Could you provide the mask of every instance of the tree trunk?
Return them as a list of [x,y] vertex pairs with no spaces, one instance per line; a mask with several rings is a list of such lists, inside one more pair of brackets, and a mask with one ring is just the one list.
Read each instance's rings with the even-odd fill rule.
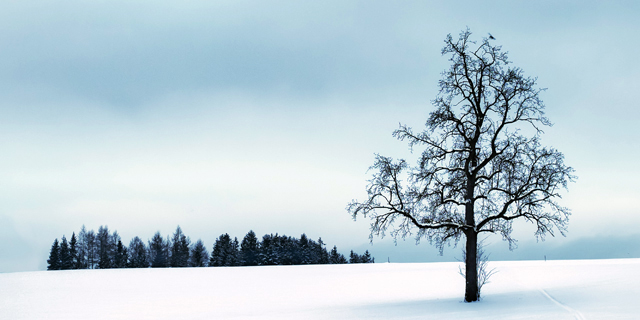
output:
[[[465,296],[465,302],[471,302],[478,301],[478,288],[477,265],[477,232],[475,228],[474,202],[473,202],[475,182],[475,178],[473,175],[469,175],[467,182],[467,201],[465,209],[465,223],[469,228],[465,231],[466,239],[466,250],[465,273],[466,277]],[[476,167],[475,153],[473,153],[471,162],[473,167]],[[475,143],[473,147],[475,151]]]
[[473,302],[478,300],[478,287],[477,264],[477,234],[474,230],[470,230],[466,232],[466,250],[465,273],[466,277],[465,298],[465,302]]

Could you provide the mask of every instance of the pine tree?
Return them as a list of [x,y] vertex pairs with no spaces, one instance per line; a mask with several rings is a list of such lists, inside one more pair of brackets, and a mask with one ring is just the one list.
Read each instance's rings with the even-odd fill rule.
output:
[[154,234],[153,238],[149,242],[149,255],[151,262],[151,268],[164,267],[168,267],[168,256],[167,258],[168,248],[166,248],[166,243],[161,235],[159,231]]
[[299,253],[298,252],[299,262],[298,260],[296,264],[310,264],[312,260],[311,261],[311,256],[312,254],[310,248],[310,242],[306,235],[307,234],[302,233],[301,238],[297,241]]
[[277,265],[281,264],[281,258],[282,248],[280,238],[277,233],[275,235],[271,234],[267,234],[263,236],[262,241],[260,245],[260,265]]
[[86,260],[87,264],[87,268],[92,269],[96,269],[99,259],[96,237],[94,230],[89,230],[86,235],[87,256]]
[[[317,242],[309,239],[304,232],[299,239],[284,235],[265,234],[260,242],[252,230],[248,232],[240,244],[237,238],[232,239],[226,232],[216,239],[210,257],[201,239],[192,245],[189,239],[178,226],[172,237],[163,238],[158,230],[147,245],[137,236],[132,239],[128,247],[123,244],[116,230],[111,235],[107,226],[100,226],[97,234],[92,230],[87,231],[83,224],[77,238],[74,232],[69,243],[64,235],[59,243],[55,238],[48,262],[48,270],[111,268],[177,267],[234,266],[322,264],[340,264],[347,263],[347,259],[337,251],[336,245],[329,253],[320,237]],[[349,263],[371,263],[375,261],[367,250],[363,256],[350,251]]]
[[118,239],[116,246],[116,251],[114,259],[114,263],[113,267],[116,268],[123,268],[127,267],[128,263],[128,252],[127,247],[125,247],[120,239]]
[[65,236],[63,236],[60,245],[59,250],[60,270],[68,270],[72,268],[72,259],[69,250],[69,246],[67,240]]
[[[116,265],[116,258],[118,254],[118,250],[117,246],[118,242],[122,242],[120,236],[117,231],[114,230],[112,234],[109,236],[109,240],[108,242],[109,248],[108,252],[110,259],[112,263],[112,268],[118,268]],[[122,251],[126,251],[127,250],[126,246],[122,245]],[[123,257],[122,256],[118,259],[123,259]],[[126,263],[126,256],[125,259],[125,265]],[[120,255],[122,255],[121,251]]]
[[187,267],[189,259],[189,248],[190,240],[183,233],[180,227],[178,226],[173,236],[173,243],[171,247],[171,256],[170,263],[171,267]]
[[205,267],[209,258],[208,254],[204,245],[202,241],[199,239],[191,249],[191,252],[189,261],[190,261],[189,265],[192,267]]
[[107,226],[100,226],[97,234],[98,256],[98,267],[101,269],[105,269],[112,268],[113,262],[112,260],[110,238],[110,234]]
[[180,243],[179,250],[181,254],[180,265],[181,267],[185,267],[189,266],[190,247],[191,243],[190,238],[185,235],[182,235],[180,239]]
[[284,235],[278,239],[279,247],[279,254],[280,260],[278,264],[287,265],[292,265],[301,264],[302,258],[300,247],[299,246],[298,239]]
[[164,258],[166,262],[165,267],[170,267],[171,257],[171,250],[172,244],[171,239],[169,235],[167,235],[165,239],[166,239],[163,245],[163,250]]
[[318,255],[319,259],[317,263],[322,264],[329,264],[329,254],[325,247],[325,245],[321,238],[319,238],[318,241],[318,245],[316,249],[316,254]]
[[245,236],[242,241],[240,247],[240,256],[241,264],[245,266],[254,266],[258,265],[259,245],[258,240],[255,233],[251,229]]
[[349,263],[361,263],[361,259],[359,255],[353,252],[353,250],[351,250],[350,255]]
[[234,240],[231,242],[227,252],[229,258],[228,259],[227,266],[237,266],[241,265],[240,260],[239,242],[237,238],[238,237],[234,237]]
[[71,257],[71,269],[78,269],[79,262],[78,261],[78,250],[77,239],[74,232],[69,243],[69,253]]
[[368,250],[366,250],[364,255],[361,256],[361,262],[364,263],[373,263],[375,262],[375,258],[371,257],[371,256]]
[[368,250],[366,250],[364,255],[360,255],[351,251],[350,256],[349,263],[374,263],[374,258],[372,258]]
[[231,245],[230,235],[226,234],[222,235],[215,241],[212,252],[209,265],[214,267],[225,266],[228,264],[228,252]]
[[346,258],[341,254],[337,252],[337,248],[338,247],[334,246],[330,253],[329,258],[329,263],[332,264],[346,264],[347,262]]
[[83,225],[78,235],[77,256],[77,262],[76,269],[88,269],[87,256],[87,232],[85,226]]
[[60,270],[60,266],[61,262],[60,261],[59,250],[60,252],[58,239],[56,238],[51,248],[50,255],[49,259],[47,260],[48,264],[47,270]]
[[221,240],[222,236],[215,240],[210,258],[209,265],[211,267],[218,267],[222,265],[221,262],[223,254],[222,249],[223,251]]
[[131,240],[128,251],[129,255],[129,262],[128,266],[131,268],[148,268],[150,264],[149,261],[148,252],[145,244],[140,238],[136,236]]

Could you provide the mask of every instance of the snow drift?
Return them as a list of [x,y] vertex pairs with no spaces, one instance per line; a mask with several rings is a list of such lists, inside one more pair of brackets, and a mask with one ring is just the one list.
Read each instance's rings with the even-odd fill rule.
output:
[[464,280],[458,273],[459,263],[433,263],[328,265],[210,268],[79,270],[12,273],[0,274],[0,319],[499,319],[634,319],[640,315],[640,305],[636,302],[640,294],[640,259],[620,259],[616,260],[519,261],[490,263],[498,271],[483,289],[483,300],[477,303],[463,303]]

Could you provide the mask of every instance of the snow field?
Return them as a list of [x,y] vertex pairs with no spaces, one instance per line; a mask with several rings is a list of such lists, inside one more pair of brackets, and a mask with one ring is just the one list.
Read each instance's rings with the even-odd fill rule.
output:
[[463,303],[464,280],[458,273],[459,263],[433,263],[328,265],[213,268],[76,270],[14,273],[0,274],[0,319],[461,319],[637,319],[640,314],[640,305],[636,300],[640,295],[640,258],[614,260],[522,261],[490,262],[490,266],[498,271],[483,289],[483,300],[478,303]]

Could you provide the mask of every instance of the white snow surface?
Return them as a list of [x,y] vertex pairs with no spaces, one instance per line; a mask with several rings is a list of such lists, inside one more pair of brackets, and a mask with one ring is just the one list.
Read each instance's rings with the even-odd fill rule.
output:
[[483,299],[478,303],[463,303],[464,280],[458,273],[459,263],[390,263],[339,265],[160,269],[130,269],[47,271],[0,274],[0,319],[265,319],[640,319],[640,259],[612,260],[521,261],[489,262],[498,271],[483,289]]

